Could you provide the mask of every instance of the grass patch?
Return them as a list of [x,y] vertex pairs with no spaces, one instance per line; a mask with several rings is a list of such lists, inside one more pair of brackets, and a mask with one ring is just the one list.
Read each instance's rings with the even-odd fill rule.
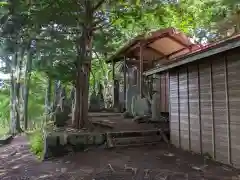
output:
[[29,132],[27,133],[30,143],[30,148],[31,152],[37,156],[39,158],[37,159],[42,159],[43,155],[44,146],[43,133],[41,130],[35,130],[37,131]]
[[9,128],[5,127],[1,127],[0,125],[0,137],[4,135],[8,134],[9,130]]

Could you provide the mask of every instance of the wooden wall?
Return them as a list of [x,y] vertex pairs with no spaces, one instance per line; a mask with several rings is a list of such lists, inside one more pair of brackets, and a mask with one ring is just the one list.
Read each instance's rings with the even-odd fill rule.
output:
[[164,72],[160,74],[159,74],[157,79],[155,79],[155,82],[157,87],[153,89],[156,90],[160,95],[159,103],[160,111],[161,112],[169,112],[169,77],[168,72]]
[[240,51],[238,50],[226,52],[225,53],[200,60],[196,63],[185,65],[169,71],[170,115],[171,139],[173,144],[184,149],[203,154],[207,153],[218,161],[240,168],[240,82]]

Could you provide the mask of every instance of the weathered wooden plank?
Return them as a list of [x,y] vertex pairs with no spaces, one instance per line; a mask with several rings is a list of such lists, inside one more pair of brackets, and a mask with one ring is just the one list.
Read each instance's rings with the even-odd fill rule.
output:
[[229,95],[228,78],[228,67],[227,56],[225,56],[224,62],[224,66],[225,72],[224,70],[225,76],[225,83],[226,103],[227,123],[228,139],[228,163],[231,164],[232,164],[232,160],[231,147],[231,135],[230,122],[229,105]]
[[181,123],[180,127],[181,143],[181,147],[184,149],[188,150],[189,148],[189,127],[188,122],[189,124],[188,117],[188,97],[187,74],[187,69],[188,68],[184,67],[179,71],[179,107],[180,125]]
[[169,72],[169,86],[170,84],[169,91],[169,96],[171,106],[170,111],[170,137],[172,144],[173,144],[178,147],[179,145],[179,127],[178,110],[178,75],[176,71],[171,71],[173,72]]
[[228,58],[227,62],[228,68],[228,89],[229,113],[230,122],[231,142],[231,148],[232,164],[236,167],[240,167],[240,143],[239,139],[240,131],[240,119],[239,121],[240,113],[239,109],[240,105],[240,57],[240,53],[238,52],[236,53],[228,53]]
[[199,90],[198,83],[198,69],[197,65],[190,65],[188,66],[188,70],[189,92],[189,114],[191,130],[190,137],[191,135],[191,150],[196,152],[199,153],[201,152],[200,139],[200,132],[199,113],[199,95],[198,88]]
[[224,163],[228,163],[228,140],[227,135],[228,137],[227,128],[227,117],[226,104],[225,73],[224,59],[221,57],[219,57],[213,61],[212,62],[212,69],[213,97],[214,109],[215,126],[216,154],[216,160],[217,160]]
[[211,88],[210,81],[211,83],[210,68],[210,62],[206,62],[199,64],[200,87],[200,103],[201,109],[200,107],[201,113],[201,118],[202,138],[202,152],[210,154],[213,158],[214,155],[212,149],[212,143],[213,145],[212,138],[212,120],[211,101]]
[[166,90],[165,85],[166,87],[165,83],[166,85],[165,77],[165,73],[161,73],[160,77],[161,81],[161,107],[160,105],[161,109],[160,111],[162,112],[166,112],[165,111],[166,103],[165,105],[166,99]]
[[189,95],[189,70],[187,65],[187,73],[186,71],[187,77],[187,98],[188,106],[187,104],[188,108],[188,110],[187,110],[188,112],[187,117],[188,115],[187,119],[188,117],[188,136],[189,146],[189,150],[191,150],[191,130],[190,115],[190,110]]
[[178,121],[179,128],[179,132],[178,134],[179,140],[179,147],[182,147],[182,143],[181,140],[182,142],[181,137],[181,126],[180,111],[180,98],[179,83],[179,71],[177,72],[178,80],[177,78],[178,88],[178,96],[177,94],[178,98],[178,119],[179,123]]
[[198,86],[198,102],[199,118],[199,125],[200,141],[200,151],[202,155],[203,151],[203,149],[202,145],[203,147],[202,143],[203,145],[202,138],[202,124],[201,109],[201,93],[200,91],[201,87],[200,74],[199,65],[197,66],[197,70]]
[[166,95],[166,100],[165,98],[166,102],[165,101],[166,108],[166,112],[169,112],[169,74],[170,73],[166,72],[166,89],[165,93],[166,91],[165,97]]

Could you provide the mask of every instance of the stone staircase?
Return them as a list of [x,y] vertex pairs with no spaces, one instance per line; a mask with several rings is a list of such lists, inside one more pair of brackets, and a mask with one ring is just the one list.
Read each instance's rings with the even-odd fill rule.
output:
[[134,131],[130,131],[112,132],[108,132],[106,135],[106,143],[108,148],[118,147],[131,146],[140,146],[157,144],[164,141],[168,143],[168,138],[165,134],[164,132],[163,132],[159,129],[154,129],[154,130]]

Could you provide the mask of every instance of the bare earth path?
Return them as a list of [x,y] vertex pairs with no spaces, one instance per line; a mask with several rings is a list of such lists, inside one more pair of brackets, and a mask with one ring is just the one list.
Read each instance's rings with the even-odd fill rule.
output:
[[134,179],[139,180],[147,179],[156,180],[201,180],[205,179],[212,180],[236,179],[238,173],[237,171],[222,165],[209,161],[205,161],[199,156],[188,153],[172,147],[168,147],[164,144],[156,146],[125,148],[112,150],[96,149],[85,152],[67,156],[54,160],[42,162],[38,161],[29,151],[27,142],[25,137],[16,137],[11,144],[11,145],[0,147],[0,180],[15,180],[19,179],[44,180],[79,180],[83,179],[90,180],[130,180]]

